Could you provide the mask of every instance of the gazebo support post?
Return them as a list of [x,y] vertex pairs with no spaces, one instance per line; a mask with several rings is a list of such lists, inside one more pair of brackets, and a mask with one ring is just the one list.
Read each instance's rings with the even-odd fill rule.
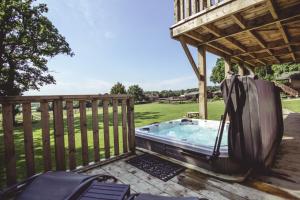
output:
[[208,118],[207,105],[207,91],[206,74],[206,50],[204,46],[199,46],[198,49],[198,68],[200,76],[203,77],[200,81],[199,79],[199,118],[202,119],[206,119]]

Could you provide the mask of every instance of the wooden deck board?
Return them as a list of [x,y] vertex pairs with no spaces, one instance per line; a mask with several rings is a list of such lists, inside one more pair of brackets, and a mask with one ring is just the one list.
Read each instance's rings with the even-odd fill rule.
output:
[[[272,169],[272,171],[283,173],[287,179],[292,181],[286,180],[282,177],[274,175],[260,175],[255,173],[251,175],[247,181],[243,183],[234,183],[226,182],[210,177],[192,169],[188,169],[166,182],[160,180],[140,170],[125,162],[125,159],[116,161],[100,168],[94,169],[88,172],[93,174],[102,173],[113,175],[122,183],[131,185],[132,192],[147,193],[170,196],[193,196],[218,200],[234,199],[241,200],[250,199],[254,200],[261,199],[300,199],[300,172],[299,168],[300,148],[299,144],[300,134],[300,113],[289,113],[285,112],[285,138],[282,143],[279,153]],[[139,155],[141,152],[137,152]]]

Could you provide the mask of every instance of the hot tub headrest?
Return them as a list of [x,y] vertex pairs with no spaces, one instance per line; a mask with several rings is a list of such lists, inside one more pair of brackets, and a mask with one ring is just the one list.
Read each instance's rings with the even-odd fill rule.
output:
[[[229,154],[232,158],[248,165],[269,167],[273,161],[275,155],[282,138],[283,132],[283,122],[281,102],[279,89],[271,82],[263,80],[255,79],[253,77],[243,76],[236,79],[232,93],[229,98],[228,114],[230,118],[230,125],[228,137],[228,144]],[[226,102],[231,80],[227,79],[222,82],[221,87],[222,92],[225,102]]]

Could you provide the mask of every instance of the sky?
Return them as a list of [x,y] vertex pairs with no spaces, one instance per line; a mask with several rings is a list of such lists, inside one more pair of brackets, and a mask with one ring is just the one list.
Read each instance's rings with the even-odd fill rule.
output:
[[[197,79],[179,42],[175,40],[171,39],[169,27],[173,24],[173,0],[53,0],[38,0],[37,3],[47,3],[49,10],[47,16],[66,39],[76,56],[72,57],[64,55],[59,55],[49,60],[48,66],[52,74],[56,80],[56,85],[48,85],[43,87],[38,91],[30,91],[25,94],[30,95],[95,94],[109,92],[111,87],[117,82],[121,82],[127,87],[134,84],[138,84],[146,91],[153,90],[157,91],[166,90],[177,90],[181,89],[194,88],[198,86]],[[209,78],[212,68],[216,63],[217,56],[207,53],[207,73]],[[196,58],[196,48],[190,48],[195,58]],[[208,86],[212,84],[208,77]]]

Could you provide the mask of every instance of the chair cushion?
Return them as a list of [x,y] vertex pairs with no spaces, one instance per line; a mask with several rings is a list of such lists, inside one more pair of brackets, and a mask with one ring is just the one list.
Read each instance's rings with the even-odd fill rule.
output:
[[128,198],[130,194],[130,186],[128,185],[121,184],[103,183],[96,181],[94,181],[80,196],[78,199],[83,200],[91,200],[95,199],[96,200],[102,199],[109,200],[123,200]]
[[20,193],[16,199],[19,200],[41,200],[39,199],[48,200],[63,200],[71,194],[74,189],[87,179],[92,176],[83,175],[69,172],[48,172],[41,175],[34,179],[32,183],[27,186],[24,191]]

